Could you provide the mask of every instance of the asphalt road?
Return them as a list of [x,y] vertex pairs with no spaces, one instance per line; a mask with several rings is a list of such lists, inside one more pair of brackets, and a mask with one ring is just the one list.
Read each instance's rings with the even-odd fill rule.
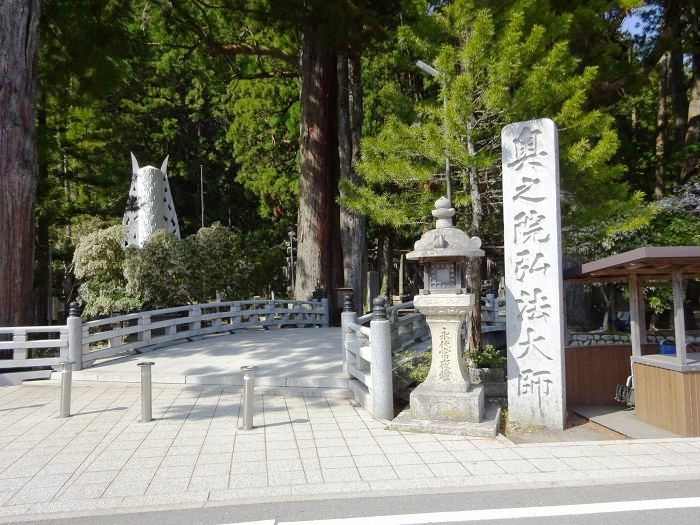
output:
[[262,502],[249,504],[212,506],[166,510],[139,510],[138,512],[88,516],[62,515],[62,519],[22,520],[26,523],[49,525],[131,525],[154,524],[183,525],[216,525],[258,522],[262,525],[302,522],[306,525],[380,525],[438,523],[476,523],[526,525],[582,524],[647,525],[700,524],[700,481],[674,481],[657,483],[638,483],[573,487],[556,487],[494,491],[444,492],[427,494],[379,495],[371,497],[319,498],[291,501]]

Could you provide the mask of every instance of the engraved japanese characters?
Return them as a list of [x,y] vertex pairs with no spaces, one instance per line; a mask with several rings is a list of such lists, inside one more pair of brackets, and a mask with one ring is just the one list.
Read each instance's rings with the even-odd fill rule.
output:
[[565,423],[564,346],[564,329],[559,183],[558,148],[557,128],[549,118],[510,124],[502,130],[505,265],[507,300],[508,388],[509,418],[516,423],[562,429]]

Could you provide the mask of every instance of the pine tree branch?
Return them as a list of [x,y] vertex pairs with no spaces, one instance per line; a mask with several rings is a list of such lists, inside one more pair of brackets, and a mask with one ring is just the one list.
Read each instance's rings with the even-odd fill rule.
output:
[[[217,41],[194,16],[175,2],[171,2],[168,7],[172,9],[172,13],[177,13],[180,20],[190,27],[194,33],[198,35],[200,40],[204,46],[210,53],[225,56],[230,56],[243,55],[260,57],[265,56],[283,61],[297,68],[299,67],[299,58],[295,55],[287,52],[279,48],[262,45],[241,43],[237,44],[225,44]],[[198,5],[199,9],[203,6]]]
[[208,46],[212,51],[222,55],[237,55],[262,56],[266,56],[278,59],[297,67],[299,63],[298,57],[281,49],[262,45],[240,44],[221,44],[208,39]]
[[231,78],[238,80],[252,80],[274,78],[295,78],[299,76],[297,71],[265,72],[263,71],[258,73],[246,75],[235,75]]

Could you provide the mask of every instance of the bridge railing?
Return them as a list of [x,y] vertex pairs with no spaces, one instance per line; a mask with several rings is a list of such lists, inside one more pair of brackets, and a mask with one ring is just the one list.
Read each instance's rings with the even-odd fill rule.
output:
[[8,327],[0,328],[0,373],[13,369],[53,366],[68,358],[68,330],[66,326],[29,326],[27,327]]
[[374,300],[374,308],[372,313],[359,317],[352,311],[351,300],[346,303],[346,307],[341,317],[342,331],[344,371],[349,380],[349,385],[357,400],[375,416],[384,419],[393,419],[393,384],[392,375],[393,355],[401,349],[429,336],[429,331],[423,314],[413,311],[413,301],[385,308],[383,298],[379,297]]
[[152,348],[183,339],[256,327],[309,326],[329,326],[328,300],[308,301],[284,300],[253,300],[207,303],[140,312],[85,322],[80,319],[76,304],[72,306],[65,326],[0,327],[0,373],[4,370],[54,366],[63,360],[72,360],[75,371],[90,366],[97,360],[112,357],[145,348]]
[[[424,315],[414,309],[413,301],[385,308],[383,298],[377,297],[373,312],[359,317],[352,311],[352,300],[346,302],[346,308],[341,317],[344,355],[344,370],[356,400],[376,416],[385,419],[393,419],[393,386],[392,369],[393,357],[398,352],[430,337],[430,332]],[[489,294],[481,299],[482,332],[505,330],[505,302]]]
[[[72,360],[84,367],[90,366],[95,360],[106,358],[147,347],[163,346],[177,340],[258,327],[307,326],[329,326],[328,299],[318,301],[278,300],[255,300],[207,303],[141,312],[81,323],[79,355],[72,356]],[[71,346],[76,354],[78,350],[78,344]],[[77,333],[77,329],[70,334]]]

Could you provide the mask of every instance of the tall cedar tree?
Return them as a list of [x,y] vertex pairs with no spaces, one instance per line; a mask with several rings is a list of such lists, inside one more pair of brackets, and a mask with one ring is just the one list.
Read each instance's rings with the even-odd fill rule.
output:
[[[269,65],[269,61],[286,64],[285,74],[297,72],[301,80],[300,151],[299,193],[297,227],[297,271],[294,294],[297,298],[307,298],[317,287],[329,291],[343,284],[344,279],[340,227],[340,210],[337,202],[340,171],[338,124],[339,114],[337,57],[341,55],[359,54],[362,46],[383,35],[385,28],[398,20],[399,0],[376,2],[369,0],[330,2],[320,0],[306,1],[275,0],[252,2],[231,0],[214,6],[191,2],[162,2],[162,8],[167,24],[183,29],[190,46],[199,46],[207,52],[233,61],[249,63],[252,56],[259,69],[248,74],[248,78],[275,76],[277,68]],[[273,35],[288,34],[282,46],[277,46]]]
[[33,320],[32,298],[36,169],[35,114],[38,50],[39,0],[17,0],[0,3],[0,96],[0,176],[0,273],[0,326],[11,326],[30,324]]

